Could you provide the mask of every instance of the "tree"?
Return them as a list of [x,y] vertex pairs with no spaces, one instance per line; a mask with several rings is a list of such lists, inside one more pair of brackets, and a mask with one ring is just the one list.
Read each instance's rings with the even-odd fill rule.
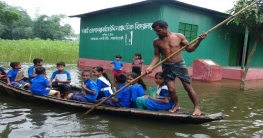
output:
[[25,10],[20,7],[17,7],[18,11],[19,10],[21,17],[17,22],[13,23],[11,27],[13,28],[12,33],[11,31],[13,38],[11,38],[16,40],[19,39],[24,39],[33,38],[33,22],[31,18]]
[[[263,40],[263,2],[261,1],[255,5],[248,9],[238,16],[231,21],[237,25],[240,25],[244,27],[247,27],[249,32],[254,34],[255,36],[255,41],[252,48],[251,52],[249,54],[245,68],[240,85],[240,89],[241,87],[242,91],[245,87],[245,81],[248,70],[250,66],[250,63],[258,45],[259,41]],[[231,14],[234,14],[242,9],[247,6],[259,0],[240,0],[238,1],[237,1],[233,8],[229,10]]]
[[6,28],[0,37],[4,39],[10,39],[14,40],[23,39],[33,38],[32,28],[33,24],[33,22],[31,18],[27,13],[25,10],[20,7],[15,7],[20,16],[20,18],[15,22],[11,24],[5,24]]
[[0,1],[0,35],[2,35],[9,29],[7,25],[7,24],[11,24],[18,20],[19,20],[20,16],[20,15],[16,9],[17,8],[12,7],[8,5],[4,2]]
[[0,1],[0,38],[3,39],[17,40],[18,39],[27,39],[34,38],[38,37],[38,38],[46,40],[46,39],[57,40],[64,40],[71,39],[74,34],[72,27],[68,24],[62,24],[62,22],[67,16],[62,14],[49,16],[45,15],[40,15],[38,14],[39,8],[36,10],[37,14],[35,15],[37,15],[36,19],[32,20],[32,19],[24,9],[20,7],[15,7],[7,5],[5,2]]
[[35,21],[33,26],[33,30],[34,36],[43,39],[60,40],[64,40],[73,33],[72,28],[69,24],[61,25],[62,20],[67,17],[66,16],[61,14],[59,15],[53,15],[50,17],[46,15],[42,15],[38,17]]
[[0,21],[1,25],[3,23],[13,23],[13,22],[18,20],[20,16],[15,9],[15,8],[12,7],[8,5],[4,2],[0,1]]

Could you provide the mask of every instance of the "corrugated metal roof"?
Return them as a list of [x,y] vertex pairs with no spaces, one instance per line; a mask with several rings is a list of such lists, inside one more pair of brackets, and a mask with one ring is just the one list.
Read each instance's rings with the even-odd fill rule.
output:
[[119,11],[132,8],[135,8],[148,5],[155,4],[169,4],[189,9],[203,12],[211,14],[215,16],[227,17],[231,15],[217,11],[205,8],[193,5],[178,1],[174,0],[147,0],[143,1],[126,5],[119,6],[115,7],[108,8],[96,11],[86,13],[82,14],[68,16],[71,17],[85,17],[94,15],[98,14],[105,13],[112,11]]

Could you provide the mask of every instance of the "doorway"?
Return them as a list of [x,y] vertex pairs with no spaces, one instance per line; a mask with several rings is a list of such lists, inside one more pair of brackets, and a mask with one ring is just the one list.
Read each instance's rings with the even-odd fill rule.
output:
[[[231,36],[231,40],[229,54],[229,61],[228,65],[231,66],[241,66],[242,62],[243,53],[244,37],[245,35],[241,33],[236,32],[232,32]],[[249,47],[249,45],[248,46],[247,44],[247,49],[246,54],[247,55]],[[246,64],[247,58],[247,57],[246,55],[245,64]],[[249,44],[249,37],[248,39],[248,44]]]

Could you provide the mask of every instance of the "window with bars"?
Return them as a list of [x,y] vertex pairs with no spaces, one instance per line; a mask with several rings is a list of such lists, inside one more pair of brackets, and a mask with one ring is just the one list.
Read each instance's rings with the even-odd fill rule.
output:
[[195,39],[196,37],[197,39],[197,36],[198,26],[196,25],[184,23],[180,22],[179,25],[179,31],[177,32],[184,34],[186,38],[189,42]]

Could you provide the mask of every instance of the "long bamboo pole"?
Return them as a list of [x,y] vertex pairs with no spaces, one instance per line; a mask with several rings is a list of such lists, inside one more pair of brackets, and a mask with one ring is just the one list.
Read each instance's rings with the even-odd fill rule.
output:
[[[123,87],[117,91],[113,94],[108,97],[95,105],[86,112],[85,113],[81,115],[81,118],[88,114],[92,111],[97,107],[106,101],[113,97],[118,93],[132,84],[147,74],[147,72],[146,72],[142,74],[130,82],[128,83]],[[207,34],[208,34],[220,26],[224,24],[238,15],[247,9],[251,7],[256,4],[256,3],[262,1],[260,0],[254,2],[253,3],[246,7],[241,10],[233,15],[229,17],[223,21],[212,28],[206,32],[204,33]],[[196,38],[189,43],[189,44],[182,47],[160,62],[155,65],[151,70],[153,70],[157,68],[158,66],[162,64],[170,58],[187,47],[188,46],[192,44],[198,40],[200,38],[198,37]]]

